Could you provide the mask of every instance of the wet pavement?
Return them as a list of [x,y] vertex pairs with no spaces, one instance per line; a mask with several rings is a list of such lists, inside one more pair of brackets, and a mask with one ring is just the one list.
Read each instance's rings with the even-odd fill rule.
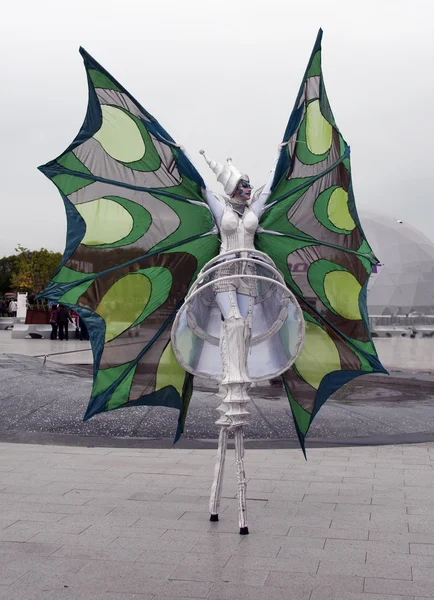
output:
[[[176,429],[178,412],[172,409],[157,407],[131,407],[98,415],[86,422],[82,421],[91,387],[90,365],[66,365],[39,358],[15,354],[0,354],[0,441],[20,441],[63,444],[129,446],[170,446]],[[377,375],[360,377],[341,389],[328,401],[314,421],[308,437],[308,446],[400,443],[434,441],[434,376],[394,372],[390,377]],[[251,424],[245,429],[250,447],[290,447],[298,445],[288,403],[280,386],[254,387],[251,391]],[[215,410],[219,403],[212,389],[204,387],[204,381],[197,380],[188,415],[182,447],[208,447],[215,444],[218,431],[214,423],[217,416]]]

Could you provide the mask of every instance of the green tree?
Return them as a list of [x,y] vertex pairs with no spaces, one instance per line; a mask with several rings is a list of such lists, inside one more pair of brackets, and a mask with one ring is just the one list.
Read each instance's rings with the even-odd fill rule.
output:
[[31,251],[19,244],[16,249],[15,263],[12,274],[11,281],[11,287],[16,291],[23,292],[27,292],[32,295],[40,294],[45,288],[53,276],[58,267],[62,257],[61,253],[51,252],[44,248],[39,250]]
[[11,255],[0,258],[0,295],[3,295],[7,292],[12,291],[12,286],[11,282],[13,273],[15,267],[16,257],[15,255]]

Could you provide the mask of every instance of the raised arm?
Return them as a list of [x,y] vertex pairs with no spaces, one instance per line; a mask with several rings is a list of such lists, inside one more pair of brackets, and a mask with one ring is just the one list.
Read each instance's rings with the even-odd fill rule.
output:
[[259,219],[259,217],[271,192],[271,188],[274,177],[276,167],[280,154],[281,150],[281,146],[279,146],[278,153],[272,169],[271,169],[268,180],[259,195],[258,198],[251,203],[251,209],[256,215]]
[[[224,208],[224,202],[218,198],[215,194],[205,187],[202,187],[202,196],[209,208],[212,214],[217,225],[219,226],[221,218]],[[186,148],[182,148],[183,152],[193,165],[193,161],[185,149]],[[199,154],[205,155],[205,153],[202,149]]]
[[202,192],[203,197],[211,211],[218,226],[220,225],[221,218],[224,208],[224,203],[211,191],[207,189],[203,189]]

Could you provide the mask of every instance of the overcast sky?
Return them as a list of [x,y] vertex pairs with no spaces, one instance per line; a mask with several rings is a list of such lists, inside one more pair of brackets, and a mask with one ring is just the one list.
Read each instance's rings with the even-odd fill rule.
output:
[[203,147],[211,157],[222,161],[229,155],[257,187],[264,182],[275,157],[319,27],[323,27],[323,70],[329,98],[338,126],[351,147],[353,178],[357,205],[362,208],[378,209],[414,225],[434,241],[434,119],[433,36],[434,6],[431,0],[313,0],[302,2],[275,0],[76,0],[69,2],[46,0],[17,0],[3,4],[0,28],[1,109],[0,113],[2,190],[0,220],[0,256],[12,253],[18,242],[28,247],[64,251],[65,219],[63,204],[55,186],[35,168],[60,154],[76,136],[84,117],[87,103],[87,84],[79,48],[80,44],[132,93],[191,154],[207,182],[217,191],[221,191],[198,152]]

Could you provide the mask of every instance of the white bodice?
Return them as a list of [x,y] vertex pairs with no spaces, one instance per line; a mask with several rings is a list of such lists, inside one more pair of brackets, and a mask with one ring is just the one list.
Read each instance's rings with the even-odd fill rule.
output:
[[220,220],[219,227],[221,239],[221,243],[220,254],[231,250],[244,249],[254,249],[254,239],[255,233],[258,227],[258,218],[251,208],[247,205],[241,217],[232,207],[230,203],[226,203]]

